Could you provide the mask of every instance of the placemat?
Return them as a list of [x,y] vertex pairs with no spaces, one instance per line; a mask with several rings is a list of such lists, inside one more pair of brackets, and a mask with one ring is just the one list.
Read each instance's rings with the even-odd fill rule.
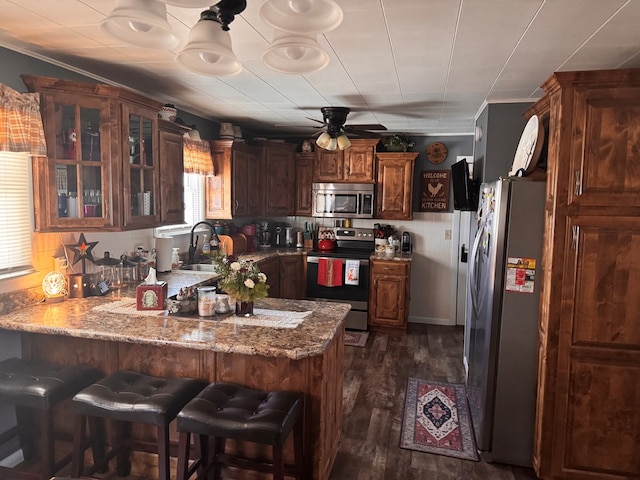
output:
[[221,322],[233,324],[253,326],[262,326],[276,328],[295,328],[303,322],[305,318],[311,314],[311,311],[299,312],[264,309],[255,308],[253,316],[243,317],[232,315]]
[[136,306],[137,302],[135,298],[124,298],[120,300],[99,305],[93,308],[94,311],[103,312],[123,314],[132,315],[151,316],[164,315],[166,310],[137,310]]

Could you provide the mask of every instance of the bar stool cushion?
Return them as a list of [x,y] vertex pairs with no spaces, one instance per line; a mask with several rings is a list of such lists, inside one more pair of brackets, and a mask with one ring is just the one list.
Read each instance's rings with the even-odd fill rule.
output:
[[301,412],[303,401],[303,395],[295,392],[266,392],[228,383],[215,383],[209,385],[184,407],[178,415],[177,430],[210,436],[243,440],[272,445],[282,445],[291,431]]
[[26,359],[11,358],[0,362],[0,402],[28,407],[43,409],[50,409],[60,402],[70,397],[80,390],[100,379],[104,375],[98,369],[88,366],[81,365],[69,366],[55,366],[43,361]]
[[165,378],[155,377],[132,371],[118,371],[91,385],[76,394],[73,398],[74,409],[81,414],[128,422],[136,422],[161,426],[167,425],[177,414],[181,408],[199,392],[207,384],[199,380],[187,378]]

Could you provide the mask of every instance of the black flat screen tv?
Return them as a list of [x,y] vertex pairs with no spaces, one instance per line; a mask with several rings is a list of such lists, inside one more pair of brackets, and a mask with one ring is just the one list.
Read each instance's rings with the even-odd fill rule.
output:
[[451,168],[452,184],[455,210],[470,211],[475,211],[478,205],[479,189],[479,182],[470,178],[468,163],[463,159],[453,164]]

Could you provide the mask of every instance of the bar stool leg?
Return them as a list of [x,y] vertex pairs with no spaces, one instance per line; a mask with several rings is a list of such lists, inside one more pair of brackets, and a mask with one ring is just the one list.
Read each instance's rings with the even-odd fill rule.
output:
[[294,432],[293,430],[294,438],[294,454],[295,468],[296,476],[297,480],[304,480],[303,476],[304,474],[303,445],[304,431],[302,418],[299,418],[294,427]]
[[279,443],[273,444],[273,476],[274,480],[284,480],[284,463],[282,447]]
[[89,427],[91,434],[91,443],[94,466],[97,473],[106,473],[108,470],[108,462],[105,461],[106,451],[106,430],[104,418],[89,416],[88,419]]
[[221,465],[218,461],[218,455],[224,454],[226,440],[225,438],[217,437],[212,437],[211,453],[211,457],[210,461],[213,466],[213,480],[220,480],[221,476]]
[[117,472],[118,476],[126,476],[130,474],[131,467],[130,456],[130,450],[131,425],[129,422],[119,421],[114,421],[114,424],[116,432],[117,458]]
[[170,464],[169,445],[169,433],[168,426],[159,426],[157,429],[158,457],[159,476],[157,480],[169,480],[170,474],[170,469],[169,462]]
[[53,419],[50,410],[42,410],[38,409],[37,415],[40,426],[40,441],[36,441],[36,444],[41,444],[42,452],[42,458],[44,459],[43,474],[47,476],[50,476],[54,474],[54,465],[55,463],[53,443]]
[[84,470],[84,451],[83,446],[85,441],[86,427],[86,416],[78,415],[75,421],[75,426],[73,440],[72,465],[71,470],[71,474],[76,477],[80,477]]
[[190,432],[181,432],[179,435],[178,456],[177,465],[177,475],[176,480],[186,480],[189,465],[190,443]]

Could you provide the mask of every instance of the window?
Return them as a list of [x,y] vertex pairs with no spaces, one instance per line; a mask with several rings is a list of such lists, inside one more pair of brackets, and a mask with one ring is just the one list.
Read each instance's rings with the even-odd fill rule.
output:
[[185,222],[189,225],[193,225],[196,223],[205,219],[205,175],[194,173],[184,173],[184,193],[185,215]]
[[32,250],[32,200],[30,173],[30,157],[28,153],[22,153],[0,152],[0,165],[2,165],[2,175],[0,175],[0,279],[29,273],[33,271],[31,260]]

